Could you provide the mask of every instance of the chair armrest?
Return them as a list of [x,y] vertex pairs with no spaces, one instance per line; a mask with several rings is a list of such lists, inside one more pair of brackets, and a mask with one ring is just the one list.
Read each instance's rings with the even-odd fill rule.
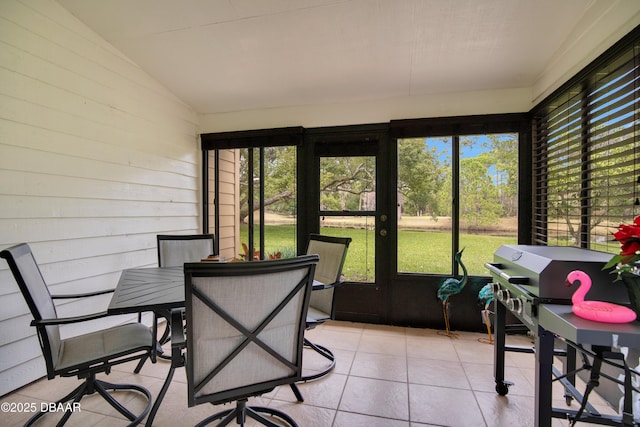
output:
[[69,299],[89,297],[106,294],[111,293],[113,293],[115,289],[111,289],[107,290],[103,290],[86,293],[72,294],[56,295],[52,295],[51,298],[54,299]]
[[173,309],[170,316],[171,322],[171,362],[173,367],[179,367],[184,366],[184,358],[182,350],[185,348],[186,343],[185,339],[183,321],[184,309]]
[[313,329],[318,325],[323,323],[312,317],[307,315],[306,318],[306,322],[305,329],[309,330]]
[[345,283],[343,282],[345,281],[338,281],[333,283],[327,284],[314,280],[313,283],[312,290],[314,291],[328,289],[338,287]]
[[94,313],[93,314],[62,318],[33,320],[31,323],[31,326],[36,326],[59,325],[69,324],[92,320],[97,319],[109,316],[107,310],[102,312]]

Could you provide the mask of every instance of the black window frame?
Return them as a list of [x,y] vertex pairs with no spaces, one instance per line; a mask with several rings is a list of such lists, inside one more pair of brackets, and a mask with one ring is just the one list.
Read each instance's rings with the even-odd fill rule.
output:
[[[591,250],[596,240],[603,238],[595,228],[599,221],[610,225],[630,220],[640,213],[640,25],[532,109],[532,121],[534,189],[532,228],[533,243],[537,245],[558,244],[562,242]],[[616,184],[608,188],[601,176],[608,173],[605,163],[631,167],[633,171],[625,170],[606,177]],[[549,226],[553,218],[559,216],[564,212],[567,230],[564,235],[559,224],[554,231]],[[565,195],[560,185],[552,185],[562,179],[565,184]],[[571,230],[573,221],[577,222],[575,232]],[[606,214],[602,205],[607,205]]]
[[[259,157],[258,172],[260,177],[258,186],[260,213],[258,244],[260,251],[260,259],[265,259],[264,200],[264,147],[301,146],[304,138],[304,128],[300,127],[280,128],[212,133],[201,134],[203,199],[203,229],[206,234],[211,232],[216,236],[220,235],[220,223],[218,203],[219,197],[219,150],[238,149],[249,149],[249,161],[250,175],[254,176],[254,164],[253,157],[257,148]],[[248,254],[255,254],[255,238],[254,215],[248,215]],[[214,181],[215,183],[213,204],[209,199],[209,151],[214,151]],[[249,185],[249,212],[254,212],[254,200],[253,185]],[[214,205],[214,219],[213,230],[210,230],[209,217],[209,205]],[[216,244],[215,251],[219,254],[219,237],[215,239]],[[249,261],[253,260],[249,257]]]
[[[521,209],[525,206],[529,206],[532,195],[531,188],[531,164],[530,160],[531,142],[530,115],[526,113],[497,114],[462,116],[422,119],[393,120],[390,124],[390,134],[392,139],[396,140],[405,138],[432,137],[453,137],[453,175],[454,179],[453,188],[454,200],[452,208],[452,226],[453,242],[451,250],[451,259],[459,249],[459,238],[460,234],[459,223],[459,202],[455,196],[458,192],[459,184],[459,138],[463,136],[474,135],[514,133],[518,135],[518,174],[519,178],[518,195],[518,227],[517,238],[519,244],[528,244],[531,240],[531,214],[530,209]],[[454,262],[452,268],[452,274],[457,274],[458,265]],[[398,274],[411,275],[416,273],[403,273]]]

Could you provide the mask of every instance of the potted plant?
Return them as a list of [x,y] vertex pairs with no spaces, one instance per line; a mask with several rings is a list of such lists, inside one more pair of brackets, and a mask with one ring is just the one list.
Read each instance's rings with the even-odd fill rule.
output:
[[616,280],[622,280],[628,290],[632,307],[640,320],[640,219],[640,215],[634,219],[632,224],[621,224],[618,229],[613,235],[614,239],[620,243],[621,247],[620,253],[614,256],[602,269],[614,268],[613,273],[617,274]]

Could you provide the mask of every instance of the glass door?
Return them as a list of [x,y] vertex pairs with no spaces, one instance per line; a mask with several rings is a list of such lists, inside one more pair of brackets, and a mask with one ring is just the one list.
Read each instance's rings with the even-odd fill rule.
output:
[[376,216],[376,156],[332,156],[319,158],[320,179],[318,212],[319,218],[320,234],[353,238],[343,270],[344,280],[352,282],[361,282],[374,283],[376,266],[375,258]]
[[335,310],[337,319],[378,323],[385,321],[385,299],[389,259],[388,192],[388,158],[382,153],[389,148],[384,143],[387,133],[384,127],[380,132],[370,131],[341,133],[340,129],[308,135],[305,144],[308,163],[302,167],[305,173],[304,181],[306,190],[299,202],[300,206],[305,206],[304,224],[301,224],[301,233],[311,232],[340,237],[352,238],[343,270],[344,285],[336,290]]

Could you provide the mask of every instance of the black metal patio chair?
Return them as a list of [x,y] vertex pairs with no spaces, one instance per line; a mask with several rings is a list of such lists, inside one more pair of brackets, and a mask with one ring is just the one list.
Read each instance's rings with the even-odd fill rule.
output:
[[[348,237],[338,237],[315,234],[311,234],[308,243],[307,254],[319,254],[319,261],[315,271],[314,282],[314,289],[312,293],[307,316],[306,329],[312,329],[328,320],[335,318],[334,295],[335,288],[342,284],[342,272],[348,249],[352,239]],[[302,382],[314,380],[326,375],[334,369],[336,361],[333,352],[329,349],[305,338],[304,343],[305,347],[311,349],[319,354],[328,361],[327,365],[312,374],[305,375],[301,378]],[[298,401],[303,402],[304,398],[295,383],[290,385]]]
[[[113,384],[96,378],[97,373],[109,374],[113,366],[132,361],[139,360],[135,373],[149,357],[153,359],[154,342],[150,328],[140,323],[129,323],[65,339],[61,338],[60,325],[82,322],[107,317],[106,311],[89,315],[64,318],[58,317],[53,299],[90,297],[114,291],[109,290],[90,293],[59,296],[51,295],[28,244],[20,244],[0,251],[0,257],[6,260],[33,316],[32,326],[36,328],[47,371],[47,378],[51,380],[58,376],[63,377],[77,376],[82,382],[78,387],[55,403],[53,407],[62,407],[68,409],[56,425],[64,425],[73,413],[73,403],[79,403],[84,396],[98,393],[114,408],[130,421],[130,425],[138,425],[148,413],[151,406],[151,394],[146,388],[133,384]],[[123,406],[109,391],[127,391],[139,392],[148,400],[145,409],[139,414],[135,414]],[[25,425],[30,426],[49,412],[45,411],[37,413],[29,419]],[[123,393],[123,397],[130,398],[129,393]]]
[[214,255],[214,234],[171,235],[161,235],[157,235],[158,267],[166,267],[181,266],[187,262],[197,262],[211,255]]
[[190,407],[204,403],[219,404],[235,402],[235,407],[221,411],[203,420],[198,427],[218,421],[218,427],[234,422],[244,427],[247,416],[261,424],[273,427],[298,425],[289,415],[273,408],[247,405],[249,398],[272,391],[276,386],[290,384],[300,380],[302,373],[302,353],[306,318],[315,266],[318,261],[318,255],[306,255],[297,258],[239,263],[185,263],[186,325],[186,351],[180,311],[175,309],[172,314],[172,367],[147,422],[152,423],[169,384],[175,368],[185,365],[188,385],[188,403]]
[[[198,262],[206,258],[211,255],[215,255],[214,234],[167,235],[163,234],[157,236],[158,267],[175,267],[182,266],[188,262]],[[166,326],[164,332],[158,340],[160,345],[165,344],[170,338],[169,318],[170,313],[167,311],[158,311],[154,313],[154,324],[157,324],[159,316],[166,320]],[[160,351],[159,357],[166,359],[170,359]]]

